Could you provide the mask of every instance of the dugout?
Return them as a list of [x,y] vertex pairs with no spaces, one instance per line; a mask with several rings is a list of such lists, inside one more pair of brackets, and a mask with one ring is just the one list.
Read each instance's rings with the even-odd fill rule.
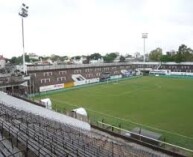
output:
[[46,99],[41,99],[40,102],[44,107],[51,110],[52,108],[52,103],[50,99],[51,98],[44,98]]
[[131,132],[133,133],[131,133],[131,137],[133,137],[134,138],[142,141],[148,143],[155,145],[158,145],[159,147],[160,143],[161,142],[157,141],[162,139],[162,134],[161,134],[148,130],[138,127],[134,128]]
[[81,107],[79,108],[73,109],[71,112],[70,116],[74,117],[75,118],[80,120],[85,121],[87,122],[88,120],[87,113],[85,109]]

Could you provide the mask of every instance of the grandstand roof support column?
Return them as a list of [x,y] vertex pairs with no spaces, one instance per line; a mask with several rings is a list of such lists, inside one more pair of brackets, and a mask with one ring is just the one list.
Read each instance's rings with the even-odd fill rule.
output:
[[27,69],[25,65],[25,52],[24,37],[24,20],[23,19],[28,16],[28,9],[29,7],[23,3],[21,8],[21,12],[19,12],[20,17],[21,15],[22,27],[22,40],[23,54],[23,71],[26,75],[27,72]]
[[144,63],[145,61],[145,50],[146,52],[145,45],[145,39],[149,38],[148,37],[148,33],[142,33],[142,37],[144,41]]

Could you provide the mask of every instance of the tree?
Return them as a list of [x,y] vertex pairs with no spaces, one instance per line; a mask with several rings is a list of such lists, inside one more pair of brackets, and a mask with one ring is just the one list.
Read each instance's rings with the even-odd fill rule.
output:
[[162,55],[160,59],[161,62],[173,62],[175,59],[176,52],[173,50],[171,51],[166,52],[166,55]]
[[17,56],[16,58],[15,56],[11,58],[10,61],[11,64],[17,64]]
[[120,62],[125,62],[125,56],[124,58],[121,54],[120,58]]
[[90,60],[90,57],[89,59],[90,56],[86,56],[86,60],[83,60],[83,64],[89,64]]
[[168,55],[163,55],[160,57],[160,61],[163,62],[170,62],[171,61],[171,57]]
[[118,55],[118,53],[109,53],[111,54],[107,54],[102,58],[104,58],[104,62],[109,63],[113,62],[114,60]]
[[175,61],[178,62],[193,61],[193,50],[192,49],[187,47],[187,46],[183,44],[179,46],[177,53],[175,57]]
[[[17,57],[13,56],[10,60],[10,63],[13,64],[22,64],[23,62],[23,55]],[[25,55],[25,60],[26,62],[30,62],[29,55]]]
[[68,56],[62,56],[60,57],[61,61],[68,60]]
[[54,61],[60,60],[60,56],[52,54],[50,58],[53,62]]
[[23,62],[23,56],[15,57],[15,56],[10,59],[10,63],[15,64],[22,64]]
[[29,55],[25,55],[25,60],[26,62],[30,62],[30,60]]
[[162,55],[162,49],[160,48],[156,48],[156,49],[151,51],[149,55],[149,60],[152,61],[160,61],[160,59]]
[[75,56],[76,61],[77,60],[80,60],[81,58],[81,56]]
[[75,56],[70,59],[80,60],[81,56]]
[[101,58],[102,58],[101,54],[97,53],[94,53],[90,55],[89,58],[91,60],[97,60]]

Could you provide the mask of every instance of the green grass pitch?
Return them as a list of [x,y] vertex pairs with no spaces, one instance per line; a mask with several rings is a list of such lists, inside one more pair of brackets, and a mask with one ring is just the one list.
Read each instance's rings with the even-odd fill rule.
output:
[[[61,91],[48,94],[40,97],[50,97],[53,103],[54,108],[58,108],[68,110],[78,107],[85,107],[87,110],[91,119],[95,119],[100,120],[104,118],[108,123],[121,123],[122,127],[129,128],[129,126],[134,126],[133,122],[142,124],[144,127],[148,126],[153,128],[157,128],[157,130],[165,130],[169,134],[170,132],[176,134],[174,135],[180,134],[189,138],[190,138],[190,143],[193,142],[193,79],[168,78],[143,76],[139,78],[132,79],[99,84],[85,87]],[[178,137],[177,136],[173,138],[176,141]]]

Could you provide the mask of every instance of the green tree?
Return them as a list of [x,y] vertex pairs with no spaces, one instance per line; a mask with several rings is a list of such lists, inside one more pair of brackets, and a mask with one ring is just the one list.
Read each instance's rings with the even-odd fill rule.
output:
[[168,55],[163,55],[160,57],[160,61],[163,62],[170,62],[171,61],[171,57]]
[[190,47],[189,49],[185,44],[183,44],[179,46],[177,53],[175,57],[175,61],[178,62],[180,62],[193,61],[193,51]]
[[171,51],[166,52],[166,55],[162,55],[160,59],[161,62],[173,62],[175,59],[176,52],[173,50]]
[[17,64],[17,56],[16,58],[15,56],[11,58],[10,61],[11,64]]
[[[10,60],[10,63],[13,64],[22,64],[23,62],[23,55],[17,57],[13,56]],[[25,55],[25,60],[26,62],[30,62],[29,55]]]
[[80,56],[74,56],[70,59],[74,59],[78,60],[82,57]]
[[149,55],[149,60],[152,61],[160,61],[162,54],[162,49],[160,48],[156,48],[156,49],[151,51]]
[[120,58],[120,62],[125,62],[125,57],[121,55]]
[[60,56],[52,54],[50,58],[53,62],[54,61],[60,60]]
[[101,54],[97,53],[94,53],[90,55],[89,58],[91,60],[97,60],[101,58],[102,58]]
[[109,53],[111,54],[107,54],[102,58],[104,58],[104,62],[109,63],[113,62],[114,60],[118,55],[118,53]]
[[25,62],[30,62],[29,55],[25,55]]
[[78,60],[82,57],[78,56],[73,57],[77,60]]
[[68,60],[68,56],[62,56],[60,57],[61,61]]

